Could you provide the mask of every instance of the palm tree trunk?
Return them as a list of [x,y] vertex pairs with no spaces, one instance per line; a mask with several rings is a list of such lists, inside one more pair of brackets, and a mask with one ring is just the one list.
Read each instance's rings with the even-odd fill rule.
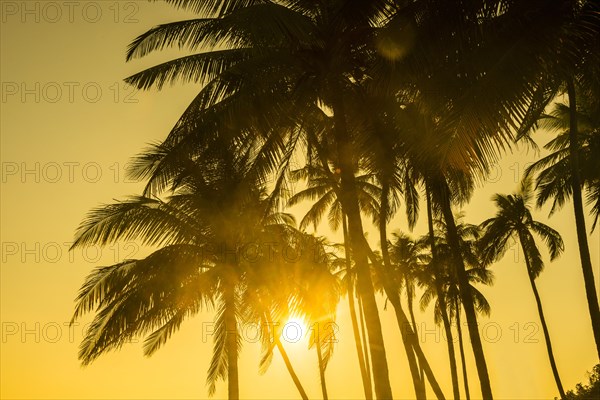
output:
[[[395,311],[397,322],[403,334],[403,338],[405,338],[417,357],[419,364],[423,369],[426,376],[438,400],[444,400],[445,397],[421,348],[419,342],[417,334],[410,328],[410,323],[399,302],[399,298],[393,299],[395,300],[390,299]],[[425,396],[424,381],[423,386],[422,395]]]
[[368,347],[367,334],[365,324],[364,313],[364,309],[360,297],[357,297],[358,304],[359,308],[358,310],[360,321],[361,334],[363,341],[363,348],[365,349],[364,356],[365,365],[366,371],[369,376],[369,382],[371,382],[371,378],[372,372],[371,365],[369,357],[369,352],[367,351]]
[[574,80],[570,77],[567,81],[570,115],[569,144],[571,166],[573,201],[577,235],[579,246],[579,250],[584,280],[587,299],[598,356],[600,359],[600,310],[591,260],[587,238],[587,235],[581,190],[582,186],[579,169],[577,111],[575,87]]
[[308,397],[297,375],[294,370],[289,358],[287,352],[283,346],[279,338],[275,338],[275,343],[283,359],[285,365],[295,385],[298,390],[300,395],[303,400],[308,400]]
[[[417,325],[415,316],[414,312],[413,295],[407,289],[407,299],[409,314],[412,326],[415,333],[419,333],[417,331]],[[408,281],[407,283],[405,278],[406,285],[408,285]]]
[[453,254],[458,280],[460,294],[467,319],[468,329],[479,378],[482,396],[484,400],[492,400],[493,398],[489,376],[482,344],[477,322],[477,318],[469,285],[468,277],[466,271],[461,251],[460,240],[452,212],[449,194],[449,188],[443,176],[439,186],[440,204],[446,225],[447,229],[447,239]]
[[[386,222],[388,211],[388,195],[389,187],[385,181],[383,180],[380,204],[379,233],[380,235],[381,248],[384,265],[387,271],[391,271],[392,269],[391,261],[387,244],[387,226]],[[414,351],[411,346],[407,337],[407,330],[401,327],[401,335],[407,358],[413,382],[415,393],[417,400],[426,399],[426,394],[424,381],[422,379],[416,359]],[[398,307],[401,306],[398,300]],[[392,301],[395,308],[397,307]]]
[[536,302],[539,316],[543,331],[550,363],[553,374],[561,399],[565,399],[566,395],[563,388],[558,371],[553,353],[551,342],[542,307],[541,300],[535,284],[535,279],[531,271],[529,259],[522,239],[520,241],[526,264],[528,275]]
[[341,170],[341,202],[343,211],[348,217],[348,230],[350,238],[350,242],[357,269],[357,285],[358,293],[362,300],[365,312],[366,325],[368,332],[369,348],[373,365],[373,372],[376,397],[380,400],[392,398],[392,394],[386,353],[380,319],[370,272],[366,251],[362,242],[363,236],[363,230],[354,175],[353,153],[347,130],[342,96],[338,87],[333,87],[331,93],[334,97],[332,107],[334,114],[334,128],[339,166]]
[[238,360],[238,339],[235,297],[233,285],[228,283],[224,289],[224,299],[225,303],[224,316],[227,340],[227,353],[228,373],[227,377],[228,385],[228,398],[231,400],[239,400]]
[[444,327],[447,339],[447,345],[449,357],[451,373],[451,377],[453,390],[453,395],[455,400],[460,400],[460,395],[458,379],[458,375],[456,359],[455,351],[450,321],[447,312],[445,301],[444,300],[443,305],[440,301],[441,312],[442,320]]
[[[407,296],[408,308],[411,321],[414,333],[418,335],[416,320],[414,312],[413,298],[414,296],[413,292],[407,289]],[[423,367],[419,365],[419,375],[421,382],[424,382],[424,372]],[[405,277],[405,281],[406,287],[408,287],[408,283]],[[425,398],[426,396],[426,388],[424,388],[425,392]]]
[[[298,390],[300,395],[303,400],[308,400],[308,397],[297,375],[294,370],[288,355],[278,335],[274,331],[273,333],[272,340],[281,355],[287,370],[291,377],[295,385]],[[269,327],[274,327],[274,325],[269,312],[265,312],[264,315],[267,323]]]
[[352,278],[351,263],[348,239],[348,234],[346,216],[343,214],[342,219],[346,265],[346,272],[348,299],[352,326],[355,342],[360,370],[366,400],[372,400],[372,385],[370,375],[370,371],[367,369],[365,361],[365,356],[361,342],[356,313],[354,298],[354,287]]
[[415,394],[417,400],[426,399],[426,392],[425,383],[423,379],[423,375],[421,373],[424,369],[421,365],[417,363],[415,352],[408,336],[412,334],[415,334],[414,331],[401,328],[401,335],[403,343],[407,357],[412,377]]
[[463,377],[465,392],[465,396],[466,400],[470,400],[470,394],[468,382],[468,378],[466,364],[464,349],[460,316],[461,311],[460,306],[458,299],[457,299],[455,304],[456,312],[457,332],[458,336],[460,353],[462,368]]
[[412,329],[410,323],[402,307],[399,295],[390,285],[386,278],[382,267],[378,259],[365,241],[365,246],[368,250],[369,257],[376,267],[377,272],[381,279],[387,296],[394,308],[397,322],[402,334],[406,334],[406,338],[416,355],[419,364],[424,370],[426,376],[438,400],[445,400],[445,397],[423,352],[420,346],[417,334]]
[[315,332],[315,343],[318,360],[318,365],[320,377],[320,381],[323,399],[324,400],[328,400],[328,397],[325,376],[325,369],[322,356],[320,336],[319,329],[320,331],[319,324],[317,324],[317,328]]
[[451,326],[447,311],[447,307],[445,295],[440,284],[440,280],[442,276],[437,264],[438,260],[436,254],[434,226],[433,225],[433,213],[431,201],[431,193],[427,182],[425,186],[426,192],[426,196],[428,223],[429,236],[432,258],[431,264],[435,275],[435,287],[443,323],[446,335],[450,366],[454,400],[460,400],[460,392],[459,388],[457,366]]

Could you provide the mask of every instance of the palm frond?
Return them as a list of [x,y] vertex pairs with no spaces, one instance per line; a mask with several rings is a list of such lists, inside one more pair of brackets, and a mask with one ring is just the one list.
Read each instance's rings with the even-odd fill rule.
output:
[[213,396],[216,390],[216,382],[220,379],[226,380],[227,378],[228,365],[227,352],[227,330],[225,322],[225,305],[223,301],[220,301],[216,313],[214,321],[213,342],[213,353],[207,374],[206,383],[208,386],[208,390],[209,396]]
[[157,245],[180,243],[191,243],[199,239],[204,235],[201,227],[192,225],[187,219],[185,214],[161,200],[138,196],[134,196],[125,201],[99,207],[89,212],[87,216],[78,228],[74,242],[70,249],[91,245],[106,245],[121,240],[139,240],[144,244],[152,246]]
[[561,236],[559,232],[546,225],[542,223],[537,221],[533,221],[531,225],[531,229],[536,233],[543,239],[550,251],[551,260],[556,259],[564,250],[564,243]]

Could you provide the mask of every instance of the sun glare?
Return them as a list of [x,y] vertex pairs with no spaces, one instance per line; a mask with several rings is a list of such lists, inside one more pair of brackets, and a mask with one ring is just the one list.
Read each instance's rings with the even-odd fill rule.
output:
[[307,338],[308,332],[308,328],[305,321],[301,318],[297,317],[290,317],[285,323],[282,328],[281,333],[281,340],[288,343],[297,343]]

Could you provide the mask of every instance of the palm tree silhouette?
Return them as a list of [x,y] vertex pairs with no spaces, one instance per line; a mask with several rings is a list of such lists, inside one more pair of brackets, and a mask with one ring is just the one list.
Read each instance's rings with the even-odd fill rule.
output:
[[[439,271],[439,267],[434,267],[433,263],[437,262],[441,263],[438,252],[435,257],[431,257],[431,252],[427,253],[427,248],[430,241],[428,237],[415,241],[404,234],[397,234],[392,242],[393,259],[397,264],[405,283],[407,294],[409,311],[414,328],[416,332],[416,325],[413,308],[413,300],[415,296],[415,287],[423,277],[422,274],[429,274],[431,278],[431,287],[435,290],[438,301],[442,306],[436,307],[435,322],[439,323],[443,321],[443,325],[446,333],[452,383],[453,394],[455,399],[459,399],[460,395],[458,387],[458,375],[456,367],[456,358],[454,354],[454,343],[452,339],[452,334],[449,317],[445,306],[446,302],[441,282],[444,274]],[[438,250],[437,245],[433,250]]]
[[[420,301],[422,310],[435,298],[434,321],[439,324],[444,321],[444,314],[446,314],[449,322],[456,321],[465,393],[465,398],[470,399],[470,394],[466,366],[460,314],[462,301],[456,273],[451,262],[452,256],[452,251],[447,243],[445,234],[446,226],[442,220],[435,220],[436,227],[433,238],[436,245],[432,247],[437,257],[431,257],[431,262],[437,259],[439,266],[435,268],[424,269],[419,276],[419,282],[425,289]],[[466,271],[470,285],[474,306],[478,313],[486,316],[490,314],[490,307],[483,294],[472,284],[477,283],[488,285],[493,284],[493,273],[485,267],[479,255],[477,242],[480,235],[479,227],[461,222],[463,215],[459,214],[456,218],[458,222],[457,227],[459,234],[463,256],[468,267]],[[453,342],[451,329],[447,329],[446,334],[449,341]],[[422,242],[431,243],[431,235],[421,238]]]
[[[310,327],[309,348],[316,348],[322,394],[324,400],[328,399],[325,372],[327,366],[333,354],[334,345],[337,341],[335,334],[336,330],[336,308],[340,298],[340,283],[336,275],[331,272],[333,264],[323,252],[317,259],[323,261],[319,263],[312,263],[316,270],[303,267],[303,293],[300,297],[302,302],[301,309],[304,316]],[[311,240],[319,240],[308,236]]]
[[270,365],[273,357],[273,349],[277,348],[292,379],[302,399],[308,400],[308,396],[293,367],[281,340],[282,330],[285,326],[280,323],[291,313],[288,304],[293,291],[288,289],[291,276],[283,272],[282,268],[277,267],[273,268],[263,268],[246,271],[246,288],[244,292],[243,303],[250,306],[245,308],[247,319],[251,321],[260,321],[262,350],[263,350],[259,364],[259,372],[264,374]]
[[[550,114],[541,117],[541,126],[560,133],[544,147],[553,152],[537,161],[526,170],[526,175],[530,176],[537,173],[536,186],[538,190],[537,205],[541,206],[553,198],[550,216],[572,197],[574,207],[579,247],[588,302],[596,343],[598,355],[600,358],[600,312],[587,240],[582,200],[582,187],[587,191],[587,202],[591,205],[594,218],[591,229],[594,230],[600,211],[600,162],[597,155],[600,150],[600,121],[598,117],[600,102],[597,93],[579,97],[576,104],[570,105],[577,96],[574,92],[569,97],[570,104],[558,103]],[[576,91],[574,86],[570,92]]]
[[[400,112],[399,124],[404,133],[402,136],[405,142],[405,154],[408,172],[413,181],[422,182],[426,196],[429,233],[429,240],[434,261],[431,265],[434,270],[438,267],[435,258],[438,258],[434,242],[434,222],[435,214],[439,214],[443,219],[446,227],[444,231],[451,250],[450,256],[454,261],[466,315],[471,343],[476,362],[483,398],[491,398],[491,386],[481,339],[477,325],[477,317],[469,289],[464,256],[461,252],[460,237],[452,209],[453,204],[465,204],[470,198],[474,188],[474,176],[478,173],[479,161],[474,160],[467,164],[458,161],[465,145],[469,145],[469,137],[463,137],[460,132],[448,133],[445,126],[440,126],[440,117],[430,114],[424,106],[417,103],[404,104]],[[459,398],[458,381],[453,344],[448,342],[453,385],[454,398]],[[451,335],[449,319],[446,315],[446,307],[440,307],[447,335]],[[445,302],[441,288],[437,295],[441,302]]]
[[[301,220],[299,227],[303,230],[311,224],[315,230],[326,213],[328,222],[333,231],[337,231],[342,223],[344,242],[344,259],[338,259],[345,272],[344,277],[349,304],[350,314],[361,376],[366,399],[372,398],[372,388],[368,358],[365,353],[368,349],[361,342],[354,300],[355,286],[355,272],[352,266],[349,244],[349,237],[347,225],[347,219],[343,214],[342,206],[338,199],[339,187],[339,174],[316,164],[309,163],[302,168],[291,171],[290,176],[293,182],[305,181],[307,186],[290,197],[288,205],[293,206],[306,200],[313,201],[312,205]],[[379,189],[372,182],[372,177],[369,173],[357,177],[356,181],[359,185],[358,193],[361,210],[372,217],[377,211],[378,205],[376,200]]]
[[[318,224],[325,213],[328,213],[328,221],[334,231],[340,227],[339,218],[342,218],[342,223],[345,242],[346,262],[350,253],[348,242],[347,222],[337,199],[339,195],[339,176],[323,168],[307,166],[302,169],[293,172],[292,176],[296,179],[307,179],[308,187],[290,198],[290,204],[296,204],[300,201],[308,199],[316,201],[302,220],[301,226]],[[400,303],[399,293],[392,283],[393,276],[386,272],[388,282],[387,287],[381,281],[381,277],[376,277],[379,281],[381,286],[392,301],[397,315],[397,320],[402,336],[417,397],[425,398],[425,387],[419,372],[418,358],[438,398],[443,398],[442,392],[420,347],[415,333],[409,323]],[[380,207],[377,197],[381,198],[382,190],[371,182],[373,178],[372,174],[365,174],[357,177],[357,186],[361,208],[369,216],[377,220],[377,216],[381,214]],[[383,270],[380,259],[373,262],[378,266],[379,271]],[[346,264],[346,270],[352,272],[351,264]],[[355,324],[355,338],[358,338],[357,324]],[[373,253],[367,245],[372,262],[373,260]],[[363,380],[365,391],[369,381]],[[353,275],[349,275],[346,279],[352,279]],[[369,362],[366,356],[365,364]],[[392,269],[390,263],[388,269]]]
[[[418,332],[416,319],[414,311],[415,287],[417,283],[416,278],[417,272],[426,261],[427,256],[422,251],[422,243],[415,242],[409,236],[402,233],[394,233],[389,244],[390,249],[389,251],[391,260],[398,278],[397,286],[400,292],[402,288],[405,288],[408,310],[413,331]],[[420,383],[424,384],[424,372],[421,366],[419,366]]]
[[[565,1],[558,3],[556,9],[562,16],[555,20],[554,26],[560,33],[540,47],[539,59],[545,64],[538,78],[534,81],[537,85],[537,99],[533,103],[523,124],[520,128],[517,138],[527,137],[529,131],[537,126],[538,119],[546,107],[557,95],[566,94],[568,98],[568,118],[563,120],[568,123],[561,127],[568,135],[568,181],[563,182],[570,186],[569,195],[572,199],[578,245],[588,305],[598,355],[600,359],[600,308],[587,236],[582,189],[586,185],[582,162],[579,149],[585,139],[580,136],[579,127],[580,123],[578,102],[582,99],[598,103],[598,77],[600,58],[596,50],[599,44],[598,35],[600,28],[599,14],[600,8],[597,2],[589,1],[579,3]],[[544,49],[545,45],[556,40],[554,46]],[[556,197],[560,197],[562,193],[556,193]],[[565,202],[563,197],[559,203]]]
[[[568,201],[571,196],[572,188],[570,184],[572,174],[569,162],[569,121],[570,107],[563,103],[557,103],[550,114],[542,116],[540,125],[547,129],[559,131],[558,135],[544,146],[551,154],[543,157],[527,168],[526,175],[536,174],[537,205],[541,206],[552,199],[551,215]],[[600,211],[600,192],[598,187],[600,180],[600,161],[596,156],[600,150],[600,118],[588,96],[579,100],[578,122],[580,175],[585,189],[588,204],[592,206],[593,219],[592,230],[594,230]],[[596,108],[600,105],[597,101]]]
[[[215,131],[215,126],[231,126],[239,143],[246,143],[251,152],[260,146],[258,157],[262,166],[255,171],[262,176],[279,164],[274,160],[290,158],[301,131],[299,127],[317,104],[326,104],[333,112],[332,148],[340,171],[341,203],[347,216],[351,244],[357,267],[357,289],[363,303],[374,371],[375,390],[378,398],[392,398],[382,332],[364,244],[362,222],[355,187],[353,137],[347,121],[348,110],[344,100],[357,88],[351,77],[357,73],[368,56],[364,44],[372,35],[373,28],[370,23],[383,18],[389,6],[385,1],[380,4],[349,5],[343,2],[312,3],[299,1],[293,8],[273,3],[229,3],[216,18],[207,18],[160,26],[141,36],[132,43],[128,57],[138,57],[174,44],[196,49],[200,46],[208,46],[208,52],[165,63],[129,77],[128,82],[139,88],[158,87],[178,79],[200,81],[207,83],[166,140],[178,143],[184,152],[200,147],[203,140]],[[196,11],[215,11],[209,6],[197,6]],[[175,3],[181,6],[192,6],[193,1]],[[224,44],[230,48],[224,50],[214,48]],[[245,129],[236,129],[241,121]],[[201,135],[185,134],[202,131]],[[261,24],[249,22],[259,20]]]
[[495,195],[493,199],[498,209],[496,216],[485,221],[480,225],[485,232],[481,240],[482,252],[483,259],[490,262],[501,258],[509,247],[508,242],[512,237],[519,242],[524,255],[528,275],[535,299],[540,320],[543,330],[550,363],[556,384],[561,397],[566,397],[563,389],[554,357],[550,337],[538,291],[534,281],[543,270],[544,265],[533,235],[534,233],[540,236],[548,247],[552,261],[558,257],[564,249],[562,238],[558,232],[546,225],[533,219],[529,206],[533,194],[531,190],[531,183],[529,179],[524,179],[518,193],[510,195]]
[[[73,321],[89,311],[97,313],[81,345],[79,356],[85,366],[108,350],[119,348],[133,337],[148,335],[144,343],[144,354],[151,355],[177,330],[185,318],[192,316],[207,307],[215,308],[213,355],[207,375],[209,394],[213,395],[217,379],[227,379],[230,399],[239,399],[238,371],[237,360],[242,342],[238,328],[246,306],[242,301],[247,290],[244,280],[248,272],[263,269],[271,273],[277,268],[286,268],[283,251],[294,245],[301,234],[293,228],[293,218],[286,214],[270,212],[268,202],[262,190],[244,178],[245,159],[237,160],[230,155],[205,153],[195,161],[181,160],[178,180],[172,183],[172,194],[165,198],[140,196],[92,210],[80,226],[73,247],[110,244],[120,240],[138,240],[147,245],[160,248],[142,260],[127,260],[112,266],[98,268],[89,275],[78,296]],[[266,312],[261,307],[259,314]],[[278,249],[272,249],[274,243]]]
[[[361,2],[334,0],[318,3],[303,1],[282,4],[244,1],[167,0],[176,6],[186,8],[208,17],[164,25],[152,29],[135,40],[127,51],[129,60],[172,46],[203,52],[161,64],[128,78],[128,82],[143,89],[184,80],[204,85],[164,142],[170,152],[152,172],[149,185],[159,187],[178,173],[171,162],[197,153],[217,137],[225,137],[238,145],[237,152],[249,156],[249,174],[264,183],[269,175],[277,172],[276,193],[281,193],[293,154],[301,145],[317,146],[305,127],[319,127],[323,140],[315,151],[321,159],[332,160],[340,174],[340,201],[348,226],[348,238],[355,263],[358,298],[364,307],[377,398],[392,398],[387,362],[368,258],[383,278],[387,269],[376,261],[364,237],[356,178],[357,165],[365,161],[362,146],[369,143],[375,130],[366,93],[375,92],[391,99],[416,100],[435,117],[436,136],[448,139],[440,148],[406,146],[413,151],[413,161],[421,157],[421,171],[428,172],[427,163],[435,166],[426,183],[432,199],[446,220],[448,240],[453,251],[483,397],[493,398],[472,300],[469,296],[468,281],[452,210],[456,170],[466,175],[483,175],[500,149],[509,144],[514,128],[539,112],[539,95],[548,99],[548,74],[556,69],[551,57],[559,50],[571,61],[581,58],[580,44],[598,31],[593,20],[578,21],[580,2],[562,1],[549,9],[543,1],[475,3],[457,5],[442,1],[419,1],[405,5],[389,1]],[[401,306],[395,288],[386,285],[385,290],[395,308]],[[585,3],[586,17],[598,19],[589,1]],[[419,356],[418,341],[410,343]],[[404,311],[396,310],[399,323]],[[437,156],[426,158],[429,151]]]

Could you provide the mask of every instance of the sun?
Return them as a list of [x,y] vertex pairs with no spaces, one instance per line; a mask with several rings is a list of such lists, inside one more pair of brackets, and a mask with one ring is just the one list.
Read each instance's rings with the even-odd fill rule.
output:
[[308,328],[305,321],[299,317],[290,317],[285,323],[282,327],[281,332],[281,341],[289,343],[297,343],[301,341],[307,337],[308,332]]

